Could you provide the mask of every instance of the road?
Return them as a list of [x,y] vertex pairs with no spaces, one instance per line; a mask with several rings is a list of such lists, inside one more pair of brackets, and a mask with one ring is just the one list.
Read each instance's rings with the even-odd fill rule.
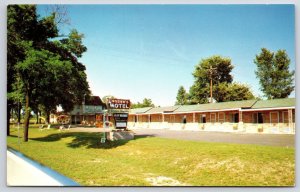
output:
[[234,143],[241,144],[250,144],[265,145],[274,146],[295,147],[295,135],[287,134],[261,134],[239,133],[211,132],[189,131],[183,130],[185,131],[180,131],[161,129],[135,129],[133,130],[136,136],[152,136],[156,137],[169,138],[185,140],[201,141],[208,142]]

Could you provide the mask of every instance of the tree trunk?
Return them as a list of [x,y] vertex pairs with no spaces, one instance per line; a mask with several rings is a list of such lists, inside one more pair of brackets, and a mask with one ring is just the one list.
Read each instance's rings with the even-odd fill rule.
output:
[[50,123],[50,112],[48,111],[46,111],[46,120],[49,125]]
[[21,104],[19,101],[18,106],[17,112],[18,118],[18,124],[22,123],[21,122],[21,107],[22,109]]
[[11,116],[10,111],[11,113],[11,108],[10,101],[7,101],[7,136],[11,135],[10,134],[10,120]]
[[30,100],[29,91],[27,91],[26,96],[25,114],[24,121],[24,139],[23,137],[24,142],[27,142],[28,140],[28,130],[29,126],[30,114],[30,106],[29,102]]
[[[43,117],[42,116],[41,111],[38,112],[39,116],[40,117]],[[42,123],[41,120],[41,118],[38,119],[40,120],[38,121],[40,125]]]
[[39,113],[37,109],[36,116],[36,124],[39,124]]

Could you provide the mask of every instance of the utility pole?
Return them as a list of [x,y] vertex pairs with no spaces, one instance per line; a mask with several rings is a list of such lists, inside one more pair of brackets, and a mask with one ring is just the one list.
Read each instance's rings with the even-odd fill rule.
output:
[[211,65],[209,70],[210,78],[210,103],[212,103],[212,74],[213,70],[218,69],[216,68],[212,68],[212,67]]

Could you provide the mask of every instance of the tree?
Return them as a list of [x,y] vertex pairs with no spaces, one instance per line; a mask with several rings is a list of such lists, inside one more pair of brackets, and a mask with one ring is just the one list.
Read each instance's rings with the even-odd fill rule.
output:
[[[38,112],[42,106],[48,119],[51,111],[55,111],[56,107],[60,104],[65,111],[71,111],[75,103],[81,103],[86,95],[90,95],[89,87],[85,71],[85,66],[77,60],[88,49],[82,43],[83,34],[78,33],[76,30],[72,30],[67,38],[56,40],[52,40],[59,37],[55,16],[58,14],[52,13],[49,17],[39,18],[36,13],[36,5],[9,5],[8,10],[8,74],[12,74],[13,78],[8,82],[8,93],[11,94],[16,91],[13,86],[16,77],[20,77],[23,86],[22,93],[25,98],[24,140],[28,141],[28,129],[30,113],[33,110]],[[15,51],[13,48],[17,48],[20,53],[15,60],[13,56]]]
[[107,95],[102,97],[102,102],[105,104],[107,104],[109,99],[116,99],[116,97],[111,95]]
[[151,99],[145,98],[144,98],[142,103],[139,102],[135,104],[136,103],[132,103],[131,106],[132,109],[135,108],[151,107],[155,107],[155,105],[153,104]]
[[222,84],[221,82],[218,86],[214,87],[214,91],[213,89],[214,95],[214,99],[218,102],[232,101],[245,100],[255,99],[254,95],[253,94],[248,86],[244,84],[234,83],[236,82],[232,83],[223,82]]
[[[19,74],[24,85],[23,88],[23,92],[25,96],[25,104],[24,133],[24,141],[28,141],[28,129],[29,123],[30,113],[34,106],[32,103],[33,99],[38,97],[42,98],[43,94],[48,94],[48,95],[44,95],[43,99],[52,99],[55,97],[48,96],[51,94],[56,94],[57,92],[46,92],[52,85],[52,83],[56,84],[61,83],[62,79],[66,76],[70,76],[72,66],[70,62],[66,61],[61,61],[60,57],[46,50],[36,50],[32,49],[32,50],[27,51],[25,60],[17,63],[16,68]],[[52,106],[46,106],[51,109],[56,107],[57,102],[54,100],[52,100]]]
[[11,97],[17,89],[13,89],[18,77],[19,77],[16,71],[15,66],[18,62],[24,60],[25,56],[25,52],[29,45],[37,47],[39,46],[40,42],[45,41],[49,38],[53,37],[57,35],[57,30],[53,24],[53,15],[44,18],[39,20],[36,13],[36,6],[32,5],[9,5],[7,11],[7,91],[8,95],[7,104],[7,135],[10,135],[9,129],[10,113],[14,106],[16,106],[16,101]]
[[210,96],[210,88],[212,82],[212,95],[213,99],[217,102],[232,101],[243,100],[254,99],[254,96],[250,89],[247,85],[236,83],[233,82],[233,78],[231,74],[230,74],[234,66],[231,63],[231,58],[224,58],[220,56],[213,56],[205,59],[202,59],[200,63],[195,66],[195,70],[193,73],[195,79],[194,84],[190,88],[187,101],[188,104],[193,104],[208,103]]
[[152,102],[152,100],[148,98],[144,98],[143,100],[143,104],[142,102],[143,107],[155,107],[155,106]]
[[[18,91],[14,92],[13,90],[17,87],[16,81],[17,77],[15,72],[14,65],[20,60],[24,58],[22,43],[21,34],[28,30],[27,25],[31,21],[25,15],[21,8],[17,9],[11,6],[8,6],[7,17],[7,135],[10,135],[9,125],[11,117],[11,111],[15,108],[16,104],[20,100]],[[23,18],[23,22],[19,22],[19,18]],[[35,10],[27,10],[33,12]],[[24,30],[18,30],[22,28]]]
[[177,101],[176,101],[175,105],[183,105],[187,104],[188,94],[186,92],[185,88],[182,86],[180,86],[178,90],[177,97],[176,96]]
[[191,87],[189,91],[189,95],[188,99],[190,104],[203,103],[208,103],[208,99],[210,96],[210,80],[212,80],[212,84],[215,88],[216,87],[221,83],[231,83],[233,79],[233,78],[230,73],[233,68],[233,66],[231,63],[231,59],[227,58],[224,58],[220,56],[214,56],[204,59],[202,59],[199,64],[195,66],[195,71],[194,69],[193,75],[195,79],[194,83]]
[[260,54],[256,56],[254,62],[258,68],[255,72],[261,86],[261,90],[268,99],[283,98],[287,98],[291,93],[294,89],[293,80],[294,82],[294,76],[295,70],[289,71],[290,60],[285,50],[278,50],[276,53],[272,52],[265,48],[262,48]]

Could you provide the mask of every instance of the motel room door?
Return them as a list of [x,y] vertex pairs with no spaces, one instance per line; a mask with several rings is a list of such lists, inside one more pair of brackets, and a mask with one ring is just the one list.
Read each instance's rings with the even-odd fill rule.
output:
[[279,112],[270,112],[270,124],[271,132],[278,132],[279,130]]
[[170,115],[170,122],[173,126],[173,123],[175,123],[175,115]]

